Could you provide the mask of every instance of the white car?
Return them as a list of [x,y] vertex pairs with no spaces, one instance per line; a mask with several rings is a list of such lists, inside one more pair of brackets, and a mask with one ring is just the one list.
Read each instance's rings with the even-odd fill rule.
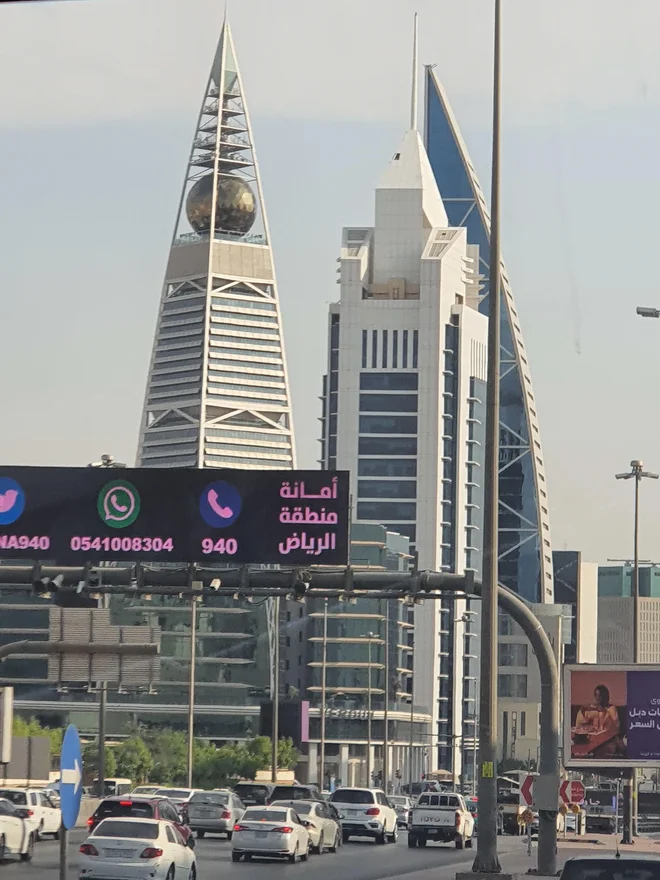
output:
[[322,854],[324,850],[335,853],[341,842],[341,830],[339,825],[335,820],[325,802],[306,800],[299,800],[291,801],[280,800],[271,802],[270,807],[290,808],[295,811],[300,818],[308,823],[307,828],[313,853]]
[[0,788],[0,798],[5,798],[11,802],[20,809],[30,810],[36,821],[37,833],[37,841],[45,835],[52,835],[55,839],[59,838],[61,823],[61,810],[50,799],[45,791],[41,789],[7,788]]
[[399,827],[407,827],[408,823],[409,814],[413,807],[413,802],[411,798],[405,795],[389,795],[388,799],[390,803],[394,808],[397,814],[398,820]]
[[253,856],[286,859],[293,863],[300,861],[307,861],[311,844],[305,821],[300,818],[294,808],[250,807],[245,812],[239,823],[234,826],[232,837],[232,862],[239,862],[243,857],[245,861],[250,861]]
[[379,789],[355,788],[339,788],[332,793],[330,801],[340,813],[342,823],[343,841],[347,842],[351,836],[358,837],[370,837],[380,844],[391,842],[396,843],[398,835],[397,811],[391,806],[385,793]]
[[102,821],[86,839],[79,849],[79,880],[175,880],[196,880],[196,860],[192,849],[172,823],[162,820],[151,820],[134,818],[108,819]]
[[1,798],[0,803],[0,862],[10,855],[19,855],[22,861],[32,861],[34,846],[37,836],[37,826],[34,816],[30,816],[27,807],[21,808],[16,806],[7,799]]

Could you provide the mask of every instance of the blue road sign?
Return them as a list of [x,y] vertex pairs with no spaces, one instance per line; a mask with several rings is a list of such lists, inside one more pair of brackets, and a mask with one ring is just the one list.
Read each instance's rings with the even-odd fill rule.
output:
[[77,728],[70,724],[66,730],[62,746],[60,762],[60,788],[62,823],[67,830],[75,826],[79,813],[82,794],[82,762],[81,747]]

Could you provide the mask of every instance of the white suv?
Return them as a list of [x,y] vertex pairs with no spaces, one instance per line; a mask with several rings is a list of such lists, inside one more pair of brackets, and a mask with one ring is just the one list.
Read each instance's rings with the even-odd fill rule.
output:
[[3,787],[0,791],[0,797],[8,800],[20,809],[28,810],[35,821],[36,827],[37,841],[47,834],[52,835],[55,839],[59,838],[61,822],[61,810],[53,804],[44,790]]
[[398,841],[397,813],[382,790],[362,788],[339,788],[329,798],[341,815],[343,841],[347,842],[351,836],[360,837],[370,837],[380,844]]

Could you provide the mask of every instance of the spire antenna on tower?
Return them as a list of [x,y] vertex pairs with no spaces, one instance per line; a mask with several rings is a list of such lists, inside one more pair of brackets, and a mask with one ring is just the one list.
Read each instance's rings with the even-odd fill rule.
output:
[[411,115],[410,130],[417,130],[418,124],[417,104],[418,88],[418,14],[414,13],[413,44],[412,77],[411,110]]

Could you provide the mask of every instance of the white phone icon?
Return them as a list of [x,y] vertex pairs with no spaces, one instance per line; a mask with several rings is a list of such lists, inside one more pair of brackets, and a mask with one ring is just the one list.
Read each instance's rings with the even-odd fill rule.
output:
[[115,495],[111,495],[110,502],[117,512],[121,513],[125,513],[129,510],[129,505],[124,505],[120,504]]
[[211,488],[207,494],[207,498],[209,505],[216,515],[224,519],[228,519],[233,515],[233,511],[231,507],[223,507],[218,501],[218,495],[216,491]]

